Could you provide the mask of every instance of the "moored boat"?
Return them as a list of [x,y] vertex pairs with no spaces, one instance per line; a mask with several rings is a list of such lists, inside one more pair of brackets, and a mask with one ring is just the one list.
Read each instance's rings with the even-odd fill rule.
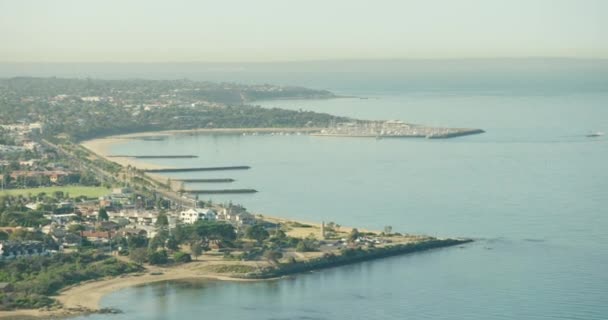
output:
[[586,137],[599,137],[604,135],[604,133],[602,132],[596,131],[598,132],[593,132],[589,134],[586,135]]

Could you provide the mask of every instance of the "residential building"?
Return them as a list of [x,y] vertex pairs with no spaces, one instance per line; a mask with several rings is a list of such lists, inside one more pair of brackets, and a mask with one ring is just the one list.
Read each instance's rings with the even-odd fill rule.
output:
[[22,257],[27,257],[43,255],[49,255],[51,252],[45,245],[43,242],[37,241],[0,241],[0,259],[12,259]]
[[200,220],[212,221],[217,220],[217,213],[211,209],[207,208],[195,208],[184,211],[179,214],[179,220],[184,223],[193,224]]

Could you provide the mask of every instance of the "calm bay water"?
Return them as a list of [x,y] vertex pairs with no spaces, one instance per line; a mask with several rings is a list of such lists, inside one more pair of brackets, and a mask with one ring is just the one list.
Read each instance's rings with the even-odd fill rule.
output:
[[230,184],[191,184],[192,188],[256,188],[258,194],[212,197],[214,201],[240,202],[254,212],[311,221],[334,221],[343,225],[382,229],[386,224],[401,232],[477,238],[478,242],[459,248],[449,248],[305,274],[281,281],[250,283],[204,282],[199,284],[172,282],[126,289],[106,296],[101,305],[125,310],[123,315],[93,315],[85,319],[481,319],[608,319],[608,310],[608,184],[608,138],[585,138],[590,131],[608,131],[608,91],[587,92],[575,90],[539,94],[503,92],[439,91],[345,91],[341,93],[370,97],[366,99],[259,102],[262,106],[312,110],[367,119],[397,119],[421,124],[482,128],[486,134],[447,140],[331,138],[303,136],[230,136],[176,135],[164,141],[130,141],[113,147],[112,153],[159,154],[198,154],[198,159],[154,160],[150,163],[178,166],[251,165],[251,171],[175,174],[170,177],[233,178],[238,181]]

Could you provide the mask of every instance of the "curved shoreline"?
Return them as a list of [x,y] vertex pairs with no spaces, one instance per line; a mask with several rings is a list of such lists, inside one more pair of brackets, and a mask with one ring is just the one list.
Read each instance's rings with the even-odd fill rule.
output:
[[215,263],[211,261],[194,261],[186,264],[169,267],[164,267],[147,266],[145,274],[132,274],[80,283],[62,290],[59,295],[52,297],[62,304],[62,308],[54,309],[25,309],[6,311],[0,311],[0,319],[31,318],[47,319],[52,318],[63,318],[100,312],[100,300],[108,294],[123,289],[131,287],[165,281],[186,280],[190,279],[224,281],[253,282],[263,280],[239,278],[197,270],[197,269]]
[[370,250],[361,250],[358,254],[346,256],[342,255],[330,257],[325,257],[283,266],[277,268],[271,267],[261,268],[261,273],[234,275],[219,274],[207,271],[204,267],[216,265],[220,263],[226,265],[254,265],[260,267],[258,261],[225,261],[215,260],[195,261],[188,263],[169,267],[147,266],[146,273],[132,274],[80,283],[64,289],[55,298],[63,307],[55,309],[29,309],[9,311],[0,311],[0,319],[40,319],[64,318],[101,312],[100,305],[101,299],[106,295],[122,289],[165,281],[190,280],[206,280],[248,282],[268,281],[277,280],[284,276],[299,274],[311,271],[339,267],[345,265],[381,259],[393,256],[402,255],[465,244],[474,241],[470,239],[435,239],[427,242],[398,245]]
[[[62,318],[99,312],[100,302],[105,295],[125,288],[164,281],[184,280],[189,279],[231,281],[263,281],[274,280],[281,276],[289,274],[297,274],[314,270],[329,268],[369,260],[375,260],[390,256],[410,253],[438,247],[445,247],[456,244],[469,242],[471,240],[444,240],[434,239],[445,244],[426,248],[410,247],[399,247],[387,248],[363,253],[357,256],[352,256],[304,261],[294,265],[264,272],[260,267],[260,261],[233,261],[215,260],[195,261],[190,263],[168,267],[146,266],[146,273],[133,274],[81,283],[63,290],[58,295],[54,297],[63,307],[55,309],[36,309],[5,311],[0,311],[0,319],[55,318]],[[261,132],[261,128],[253,129],[214,129],[188,130],[153,132],[114,136],[81,142],[80,144],[97,156],[125,167],[129,165],[142,169],[149,168],[153,169],[159,167],[131,158],[108,158],[108,150],[113,144],[123,142],[127,139],[148,135],[173,134],[188,132],[224,133],[253,132]],[[203,267],[219,263],[224,264],[246,264],[255,266],[263,273],[252,276],[219,274],[203,269]],[[162,181],[162,176],[147,173],[153,180]],[[279,128],[263,128],[269,132],[278,132]],[[265,217],[270,220],[288,220],[283,218]],[[292,128],[282,128],[283,132],[294,132]],[[341,227],[346,232],[349,228]],[[319,228],[318,224],[310,223]]]
[[[166,130],[162,131],[151,131],[116,135],[101,137],[83,141],[77,143],[96,155],[103,158],[108,161],[116,163],[125,167],[130,166],[145,170],[154,170],[165,169],[168,167],[145,162],[146,158],[124,157],[109,157],[112,146],[118,144],[127,142],[130,140],[148,137],[171,136],[181,134],[243,134],[266,133],[306,133],[319,132],[323,128],[215,128],[211,129]],[[154,180],[165,182],[167,178],[160,175],[147,173]]]

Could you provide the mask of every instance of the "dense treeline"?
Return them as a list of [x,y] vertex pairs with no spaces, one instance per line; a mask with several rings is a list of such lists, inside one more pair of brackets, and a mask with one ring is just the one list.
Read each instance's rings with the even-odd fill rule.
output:
[[[44,215],[45,213],[60,214],[70,213],[75,210],[70,206],[65,207],[58,204],[62,201],[68,200],[70,195],[57,190],[54,194],[47,194],[42,192],[35,195],[33,194],[14,196],[4,194],[0,196],[0,227],[16,227],[37,228],[46,225],[50,222]],[[25,205],[34,201],[37,202],[37,208],[31,209]],[[83,197],[78,197],[73,200],[80,201],[86,198]],[[3,240],[1,236],[0,240]]]
[[7,282],[11,284],[11,290],[0,293],[0,310],[8,310],[18,308],[36,308],[49,305],[54,302],[49,296],[55,294],[64,287],[84,281],[102,278],[108,276],[117,276],[122,274],[142,271],[142,267],[135,264],[122,262],[106,255],[90,252],[85,253],[75,253],[65,254],[61,253],[50,256],[33,257],[26,259],[18,259],[10,261],[0,261],[0,282]]
[[[287,236],[282,230],[273,229],[268,231],[268,226],[262,223],[258,223],[238,230],[231,224],[219,221],[199,221],[193,224],[179,224],[170,230],[165,216],[161,215],[157,221],[158,233],[150,240],[142,236],[132,235],[127,238],[119,237],[114,239],[114,246],[121,247],[120,254],[129,255],[132,261],[139,263],[162,264],[176,262],[188,262],[192,256],[195,259],[214,248],[221,250],[224,254],[224,260],[256,260],[263,258],[273,263],[282,256],[281,252],[286,249],[293,249],[299,252],[318,251],[319,247],[318,243],[312,238],[301,239]],[[189,248],[189,253],[179,251]]]
[[8,132],[8,131],[2,128],[0,128],[0,145],[15,145],[15,140]]
[[0,90],[13,93],[18,96],[25,97],[53,97],[57,95],[90,96],[112,96],[127,100],[132,99],[138,99],[143,100],[151,98],[157,98],[162,95],[170,94],[177,98],[202,98],[209,101],[230,104],[236,102],[243,102],[255,100],[302,97],[327,98],[336,97],[333,93],[326,90],[317,90],[293,86],[253,85],[247,85],[235,83],[219,83],[204,81],[194,81],[186,79],[174,80],[151,80],[137,79],[115,80],[58,78],[54,77],[45,78],[23,77],[16,77],[7,79],[0,79]]

